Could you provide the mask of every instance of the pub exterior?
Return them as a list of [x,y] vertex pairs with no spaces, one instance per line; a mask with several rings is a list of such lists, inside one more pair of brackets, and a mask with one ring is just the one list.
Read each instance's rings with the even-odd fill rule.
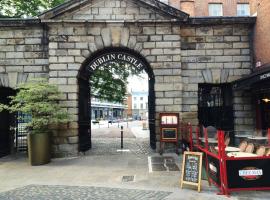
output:
[[[150,146],[155,149],[159,147],[160,135],[160,113],[178,113],[181,120],[196,125],[200,124],[216,126],[226,130],[253,130],[256,126],[256,106],[253,102],[253,94],[240,88],[245,80],[241,78],[251,73],[253,66],[253,58],[252,35],[256,17],[213,17],[191,18],[188,14],[160,2],[151,0],[106,0],[101,2],[97,0],[71,1],[46,12],[34,19],[0,19],[0,102],[7,102],[7,96],[14,95],[14,90],[18,84],[25,82],[32,77],[48,77],[50,83],[57,84],[63,95],[62,102],[72,117],[72,121],[66,126],[53,131],[53,152],[54,157],[74,155],[91,148],[90,100],[89,79],[94,70],[112,59],[124,61],[147,73],[149,78],[149,112]],[[8,145],[10,141],[8,134],[12,119],[5,123],[1,123],[0,142],[1,156],[9,153]],[[10,117],[9,113],[0,113],[1,121]],[[261,76],[268,78],[267,74]]]

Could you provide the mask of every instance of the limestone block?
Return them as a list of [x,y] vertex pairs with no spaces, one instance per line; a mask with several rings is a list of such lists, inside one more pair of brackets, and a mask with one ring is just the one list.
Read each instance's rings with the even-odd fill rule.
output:
[[127,46],[128,45],[129,37],[129,29],[127,28],[123,28],[121,31],[121,45],[123,46]]
[[176,97],[181,97],[181,91],[165,91],[165,97],[169,98]]
[[165,111],[168,112],[181,112],[182,110],[182,105],[165,105]]
[[68,143],[71,144],[76,144],[80,141],[79,140],[78,136],[74,136],[76,137],[68,137]]
[[141,35],[137,36],[137,41],[140,42],[145,42],[149,41],[149,36],[144,36],[146,35],[140,36]]
[[227,42],[239,42],[240,40],[240,36],[224,36],[224,41]]
[[59,44],[58,42],[58,47],[61,49],[66,49],[75,48],[75,43],[66,43],[60,42]]
[[79,70],[81,66],[81,64],[79,63],[69,63],[67,69],[70,70]]
[[195,36],[196,34],[196,29],[192,27],[181,27],[180,33],[181,31],[181,36]]
[[240,55],[241,54],[240,49],[224,49],[224,55]]
[[74,62],[74,57],[72,56],[59,56],[58,58],[58,62],[61,63],[70,63]]
[[162,40],[162,36],[160,35],[151,35],[150,37],[150,41],[161,41]]
[[172,69],[154,69],[154,73],[156,76],[163,75],[172,75],[173,73],[172,74]]
[[59,90],[66,93],[74,93],[78,92],[78,86],[76,85],[68,85],[64,84],[66,85],[58,85]]
[[57,49],[58,47],[58,43],[54,42],[50,42],[49,45],[49,49]]
[[155,109],[156,107],[156,112],[164,112],[165,111],[165,107],[162,105],[156,105]]
[[248,27],[247,26],[243,26],[239,25],[240,26],[234,26],[233,31],[233,35],[239,35],[242,36],[250,34],[248,33],[250,32]]
[[77,71],[60,71],[62,72],[57,75],[60,77],[76,77],[78,73]]
[[223,50],[221,49],[214,49],[216,50],[212,49],[214,50],[210,49],[212,50],[206,50],[206,55],[223,55]]
[[68,99],[71,100],[77,100],[78,98],[78,97],[77,93],[68,93]]
[[70,85],[77,84],[77,78],[68,78],[68,84]]
[[180,35],[164,35],[163,37],[164,41],[179,41],[181,39]]
[[155,97],[158,98],[163,98],[164,96],[164,92],[155,92]]
[[81,55],[81,51],[77,49],[68,49],[68,55],[72,56]]
[[87,31],[89,35],[91,35],[96,36],[101,34],[101,28],[99,27],[89,27],[88,31]]
[[6,52],[6,58],[23,58],[24,56],[23,52]]
[[229,42],[224,43],[226,42],[222,43],[214,43],[214,48],[216,49],[220,49],[229,48],[229,49],[233,48],[233,43]]
[[223,42],[224,40],[223,36],[206,36],[206,42]]
[[150,35],[154,35],[156,30],[155,31],[155,27],[153,26],[149,26],[151,27],[143,27],[143,34]]
[[50,64],[49,67],[50,70],[67,70],[67,64]]
[[24,66],[24,72],[42,72],[43,70],[43,66],[26,66],[28,65]]
[[197,28],[196,29],[196,36],[206,36],[213,35],[213,31],[212,27],[199,27]]
[[249,55],[250,53],[250,49],[241,49],[241,54],[244,55]]
[[173,56],[172,55],[160,56],[161,55],[157,56],[157,60],[158,62],[161,61],[168,62],[172,61]]
[[136,36],[130,36],[129,39],[128,43],[128,47],[132,49],[135,47],[136,43]]
[[251,60],[250,56],[233,56],[233,61],[236,62],[241,62],[239,61],[247,62]]
[[165,55],[178,54],[182,53],[181,52],[180,48],[172,48],[168,49],[163,49],[164,56]]
[[2,30],[0,30],[0,38],[5,38],[3,39],[12,38],[14,37],[14,32],[12,31],[6,30],[8,31]]
[[144,48],[155,48],[156,43],[154,42],[144,42],[143,45]]
[[76,43],[75,44],[75,48],[78,49],[88,49],[88,43],[84,42],[78,42]]
[[50,78],[49,81],[49,83],[54,84],[60,85],[63,84],[67,84],[67,78]]
[[158,83],[156,84],[155,85],[155,91],[169,91],[173,90],[173,84],[169,83]]
[[174,104],[173,99],[171,98],[156,98],[156,104],[159,105],[169,105]]
[[163,35],[168,34],[166,35],[171,34],[172,34],[172,30],[171,27],[163,26],[159,27],[156,27],[156,34],[161,34]]
[[215,56],[215,62],[232,62],[233,61],[233,57],[231,56]]
[[234,42],[233,45],[234,50],[235,48],[239,48],[242,49],[240,48],[248,49],[249,47],[249,43],[245,42]]
[[229,26],[228,27],[224,26],[219,26],[221,27],[214,28],[214,35],[220,35],[224,36],[229,35],[229,36],[233,35],[233,28]]
[[151,55],[162,55],[163,53],[163,49],[152,49],[151,51]]

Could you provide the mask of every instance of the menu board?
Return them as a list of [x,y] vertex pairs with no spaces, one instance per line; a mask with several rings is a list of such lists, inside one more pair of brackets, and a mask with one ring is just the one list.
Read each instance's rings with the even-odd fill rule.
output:
[[177,139],[177,128],[162,128],[162,139]]
[[183,185],[183,184],[187,184],[196,186],[198,187],[198,191],[200,192],[201,186],[201,180],[202,162],[202,153],[196,152],[184,152],[183,159],[182,169],[181,182],[181,189]]
[[165,115],[161,116],[161,123],[162,125],[166,125],[171,124],[169,125],[174,125],[178,124],[178,120],[177,116],[173,115]]

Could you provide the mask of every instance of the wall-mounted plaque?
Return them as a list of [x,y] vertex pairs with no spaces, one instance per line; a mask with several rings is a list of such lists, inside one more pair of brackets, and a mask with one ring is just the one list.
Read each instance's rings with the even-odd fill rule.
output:
[[202,162],[202,153],[198,152],[186,152],[185,150],[183,157],[182,171],[181,180],[181,189],[183,186],[183,184],[187,184],[197,186],[198,188],[198,192],[200,192],[201,188],[201,180]]

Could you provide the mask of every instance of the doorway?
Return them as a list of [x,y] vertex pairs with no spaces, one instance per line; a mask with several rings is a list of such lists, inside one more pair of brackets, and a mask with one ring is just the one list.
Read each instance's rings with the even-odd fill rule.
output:
[[101,50],[94,53],[83,63],[78,75],[79,95],[79,151],[84,152],[92,148],[91,135],[91,116],[92,114],[91,109],[92,105],[91,98],[91,92],[90,77],[94,74],[96,70],[103,66],[107,63],[112,62],[124,62],[135,68],[139,71],[143,71],[147,73],[148,77],[148,123],[150,135],[150,145],[152,149],[156,148],[155,120],[155,95],[154,88],[155,80],[153,71],[150,66],[146,59],[141,55],[135,51],[127,48],[114,47]]
[[[10,154],[11,153],[12,143],[12,134],[10,128],[13,124],[14,126],[15,119],[15,115],[8,112],[9,111],[3,110],[0,114],[0,157],[2,157]],[[15,91],[13,89],[4,87],[0,87],[0,103],[3,104],[9,104],[10,100],[9,96],[11,96],[15,95]]]

